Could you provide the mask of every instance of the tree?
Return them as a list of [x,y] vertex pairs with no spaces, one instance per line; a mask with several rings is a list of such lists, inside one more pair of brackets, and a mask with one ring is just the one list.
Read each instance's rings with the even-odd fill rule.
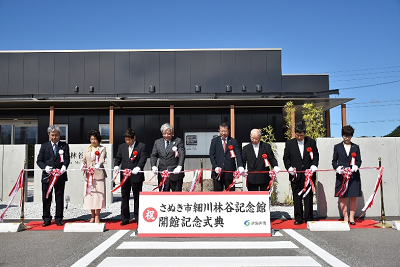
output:
[[288,101],[284,106],[284,110],[286,113],[284,117],[284,119],[287,129],[284,135],[287,140],[293,139],[292,138],[293,135],[292,130],[293,128],[292,115],[296,110],[296,108],[294,106],[292,101]]
[[321,137],[325,137],[326,128],[323,125],[323,115],[322,107],[314,107],[314,103],[304,103],[302,107],[303,107],[303,111],[302,112],[304,121],[306,126],[307,136],[312,137],[310,138],[314,139]]
[[400,124],[398,127],[389,134],[384,136],[385,137],[400,137]]

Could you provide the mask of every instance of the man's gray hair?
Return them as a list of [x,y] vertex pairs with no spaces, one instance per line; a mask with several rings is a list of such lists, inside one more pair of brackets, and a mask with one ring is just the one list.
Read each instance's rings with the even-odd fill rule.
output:
[[173,126],[168,123],[164,123],[161,127],[160,130],[162,134],[165,130],[170,129],[172,133],[174,131]]
[[50,134],[52,132],[58,131],[61,135],[61,131],[59,126],[57,125],[52,125],[48,127],[47,130],[48,134]]
[[258,129],[252,129],[250,133],[250,137],[252,133],[256,133],[260,138],[261,136],[261,131]]

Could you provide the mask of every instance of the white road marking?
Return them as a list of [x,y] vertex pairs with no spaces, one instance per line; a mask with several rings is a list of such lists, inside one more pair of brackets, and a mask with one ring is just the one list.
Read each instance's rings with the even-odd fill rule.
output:
[[192,266],[205,266],[209,267],[216,266],[278,266],[322,266],[309,256],[268,256],[264,257],[109,257],[103,260],[97,267],[122,266],[128,267],[131,266],[158,266],[169,267]]
[[152,242],[124,242],[116,249],[181,249],[179,250],[186,249],[287,249],[298,248],[293,242],[289,241],[280,241],[258,242],[206,242],[208,241],[200,242]]
[[326,251],[307,239],[295,231],[291,229],[284,229],[285,232],[302,244],[311,251],[323,260],[332,266],[345,266],[349,267],[350,266],[346,264]]
[[88,266],[89,264],[103,253],[124,235],[128,232],[130,231],[128,230],[119,230],[119,231],[106,240],[82,258],[70,267],[81,267]]

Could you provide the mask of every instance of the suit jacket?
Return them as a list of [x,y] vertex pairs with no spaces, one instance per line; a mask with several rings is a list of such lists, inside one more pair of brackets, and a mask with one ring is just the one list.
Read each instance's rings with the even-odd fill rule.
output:
[[[141,171],[143,171],[147,159],[146,154],[146,149],[145,144],[140,142],[136,141],[134,145],[134,148],[131,154],[129,156],[129,146],[125,143],[121,144],[118,148],[117,154],[114,162],[114,166],[118,166],[121,165],[121,170],[128,169],[132,169],[136,167],[140,167]],[[133,173],[130,177],[131,181],[136,183],[144,181],[144,173],[141,172],[135,175]],[[138,151],[136,158],[132,161],[134,151]],[[123,177],[121,171],[121,179]]]
[[[90,146],[86,149],[85,149],[83,153],[83,157],[81,161],[81,164],[86,164],[88,168],[91,167],[95,168],[94,167],[96,164],[96,160],[95,162],[96,157],[94,153],[98,150],[100,154],[99,157],[100,168],[104,168],[104,164],[106,157],[106,148],[100,145],[96,148]],[[107,177],[106,172],[104,169],[96,170],[96,168],[93,177],[93,179],[97,180],[101,180],[106,178]]]
[[[316,141],[306,136],[304,139],[304,144],[303,159],[301,156],[297,141],[295,138],[290,140],[286,141],[283,158],[284,163],[286,170],[293,166],[298,171],[303,171],[310,168],[311,164],[312,165],[318,166],[319,159],[319,155],[318,150],[316,145]],[[303,187],[304,183],[305,173],[297,173],[297,178],[292,182],[293,176],[289,174],[289,178],[292,184],[294,183],[298,184]],[[308,147],[311,147],[313,154],[313,160],[311,160],[310,153],[306,151]],[[316,178],[315,172],[313,176],[314,183]]]
[[[212,139],[209,152],[210,158],[211,163],[213,168],[220,167],[224,170],[230,171],[234,171],[237,169],[236,162],[239,167],[243,167],[243,165],[240,151],[237,140],[229,136],[227,139],[226,151],[224,153],[223,148],[222,141],[220,136],[219,136]],[[232,145],[236,156],[236,158],[232,158],[228,146]],[[211,177],[215,179],[217,175],[213,170]],[[228,179],[233,179],[233,173],[228,174]]]
[[[67,169],[70,163],[70,158],[69,147],[67,143],[60,141],[58,142],[58,146],[57,151],[55,156],[54,154],[53,147],[51,141],[49,141],[42,144],[39,151],[37,158],[37,164],[43,171],[47,166],[51,166],[54,169],[60,169],[64,165]],[[48,179],[49,175],[44,171],[42,173],[42,183],[49,183],[51,179]],[[67,181],[67,171],[58,178],[58,181]],[[63,162],[61,162],[59,151],[63,149]]]
[[[177,137],[173,137],[167,150],[165,148],[165,140],[166,139],[162,138],[155,140],[150,158],[151,166],[157,166],[157,159],[158,161],[158,167],[159,171],[167,170],[171,172],[178,166],[182,166],[182,171],[184,170],[185,152],[184,144],[182,139]],[[184,178],[184,172],[177,175],[171,173],[169,179],[173,181],[176,181]],[[175,157],[175,152],[172,150],[175,146],[179,154],[179,157]]]
[[[351,143],[350,151],[348,157],[345,150],[343,142],[340,143],[335,145],[334,148],[332,163],[333,168],[336,169],[340,166],[343,166],[343,168],[351,167],[350,162],[351,164],[352,157],[351,155],[353,152],[356,153],[356,158],[355,164],[359,167],[361,167],[361,163],[362,163],[360,151],[359,146],[353,143]],[[357,172],[352,173],[352,177],[359,177],[360,175],[359,171]],[[337,175],[339,179],[341,179],[341,175],[339,174],[335,174]]]
[[[259,145],[259,149],[257,158],[254,151],[253,144],[251,143],[243,147],[242,155],[243,165],[247,165],[247,169],[249,172],[258,171],[269,171],[270,169],[269,167],[265,167],[265,162],[261,155],[266,154],[269,162],[272,168],[278,165],[273,152],[270,145],[261,141]],[[258,184],[269,183],[270,178],[268,173],[261,173],[253,174],[249,173],[247,178],[249,183],[254,184]]]

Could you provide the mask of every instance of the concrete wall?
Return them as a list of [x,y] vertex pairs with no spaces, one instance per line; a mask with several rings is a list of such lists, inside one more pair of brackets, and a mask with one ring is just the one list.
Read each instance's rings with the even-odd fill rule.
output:
[[[81,161],[83,154],[83,150],[87,148],[89,144],[69,144],[71,159],[70,164],[67,171],[68,176],[68,180],[65,186],[65,196],[70,196],[70,203],[75,204],[83,204],[83,199],[85,191],[84,181],[84,177],[80,169]],[[36,170],[34,174],[34,202],[42,202],[41,175],[41,170]],[[112,170],[107,170],[106,187],[106,201],[107,205],[112,204],[111,184],[112,186]],[[112,145],[106,143],[105,145],[107,152],[107,156],[105,164],[104,163],[106,169],[112,169],[113,167],[113,152]],[[37,156],[40,149],[40,144],[35,145],[35,161],[36,163]],[[35,170],[40,168],[35,164]],[[54,200],[54,192],[53,194],[53,202]]]
[[[0,182],[0,191],[1,195],[0,197],[2,201],[9,201],[9,194],[18,178],[20,172],[24,167],[24,160],[27,159],[27,145],[0,145],[0,173],[1,177]],[[20,199],[20,193],[17,193],[14,199],[13,203],[19,203]]]

